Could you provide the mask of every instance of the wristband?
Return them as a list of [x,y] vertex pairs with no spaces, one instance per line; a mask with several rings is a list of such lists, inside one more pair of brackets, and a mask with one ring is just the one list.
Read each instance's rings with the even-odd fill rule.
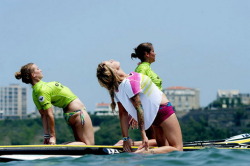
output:
[[131,138],[127,137],[123,137],[123,141],[126,141]]
[[50,134],[44,134],[44,138],[50,138]]

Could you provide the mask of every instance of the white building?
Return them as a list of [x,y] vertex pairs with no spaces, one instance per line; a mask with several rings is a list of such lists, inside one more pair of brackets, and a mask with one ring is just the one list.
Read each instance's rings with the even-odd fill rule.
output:
[[224,108],[232,108],[240,106],[240,105],[244,103],[241,102],[247,102],[247,98],[246,97],[248,96],[241,95],[239,90],[218,90],[217,93],[217,100],[221,102],[221,107]]
[[116,108],[114,112],[113,112],[111,108],[110,103],[97,103],[96,106],[94,113],[95,115],[102,116],[111,116],[118,115],[118,111],[116,106]]
[[27,112],[27,88],[25,87],[21,87],[20,85],[16,84],[11,84],[10,86],[2,87],[0,87],[0,119],[22,119],[26,118]]
[[240,96],[240,91],[238,90],[220,90],[220,88],[217,92],[217,99],[224,98],[235,98]]
[[247,94],[240,94],[241,99],[241,103],[244,105],[250,105],[250,94],[249,93]]
[[178,86],[173,86],[175,87],[171,87],[163,89],[163,91],[167,96],[167,97],[170,101],[175,109],[176,113],[181,112],[187,112],[192,109],[196,109],[200,108],[200,93],[198,89],[184,87]]

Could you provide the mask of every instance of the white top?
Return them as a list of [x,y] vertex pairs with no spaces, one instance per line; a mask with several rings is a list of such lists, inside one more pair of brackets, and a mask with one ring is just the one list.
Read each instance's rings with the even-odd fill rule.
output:
[[118,92],[115,92],[115,99],[117,102],[121,102],[121,103],[128,113],[137,121],[137,112],[130,99],[131,98],[137,94],[139,94],[144,112],[144,118],[145,130],[147,130],[152,124],[157,114],[162,98],[162,91],[160,91],[158,87],[154,84],[148,76],[139,73],[133,72],[131,72],[129,77],[128,77],[122,81],[118,88]]

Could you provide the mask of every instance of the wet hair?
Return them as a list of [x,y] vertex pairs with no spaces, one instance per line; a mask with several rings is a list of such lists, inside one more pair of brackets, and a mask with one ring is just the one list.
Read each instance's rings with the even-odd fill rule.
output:
[[135,53],[132,53],[131,55],[131,59],[136,58],[140,59],[142,63],[143,62],[145,61],[145,52],[150,53],[151,49],[152,51],[153,46],[152,44],[147,42],[148,43],[142,43],[138,46],[136,47],[138,48],[134,48]]
[[100,85],[108,90],[111,98],[112,103],[111,104],[112,111],[116,110],[115,109],[116,104],[114,100],[114,95],[116,90],[117,92],[119,84],[122,82],[120,77],[115,73],[113,69],[104,63],[100,63],[97,68],[97,73],[96,75],[98,79],[98,81]]
[[20,79],[22,79],[22,83],[23,82],[27,84],[31,84],[32,83],[31,74],[34,70],[32,67],[32,65],[35,63],[29,63],[21,67],[20,71],[16,72],[15,74],[15,78],[19,80]]

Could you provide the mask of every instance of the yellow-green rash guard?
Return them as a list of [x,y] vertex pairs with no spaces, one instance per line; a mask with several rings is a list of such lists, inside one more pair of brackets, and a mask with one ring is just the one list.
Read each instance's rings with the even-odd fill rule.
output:
[[33,88],[33,92],[32,97],[33,95],[33,100],[38,110],[45,110],[49,108],[53,105],[61,108],[65,108],[68,104],[77,98],[77,96],[67,87],[58,82],[47,82],[39,81],[39,82],[35,84],[32,88]]
[[150,64],[151,63],[145,62],[141,62],[143,63],[139,64],[135,70],[135,72],[140,73],[141,73],[148,76],[152,81],[152,82],[156,84],[157,87],[161,90],[162,90],[162,81],[160,77],[151,69]]

